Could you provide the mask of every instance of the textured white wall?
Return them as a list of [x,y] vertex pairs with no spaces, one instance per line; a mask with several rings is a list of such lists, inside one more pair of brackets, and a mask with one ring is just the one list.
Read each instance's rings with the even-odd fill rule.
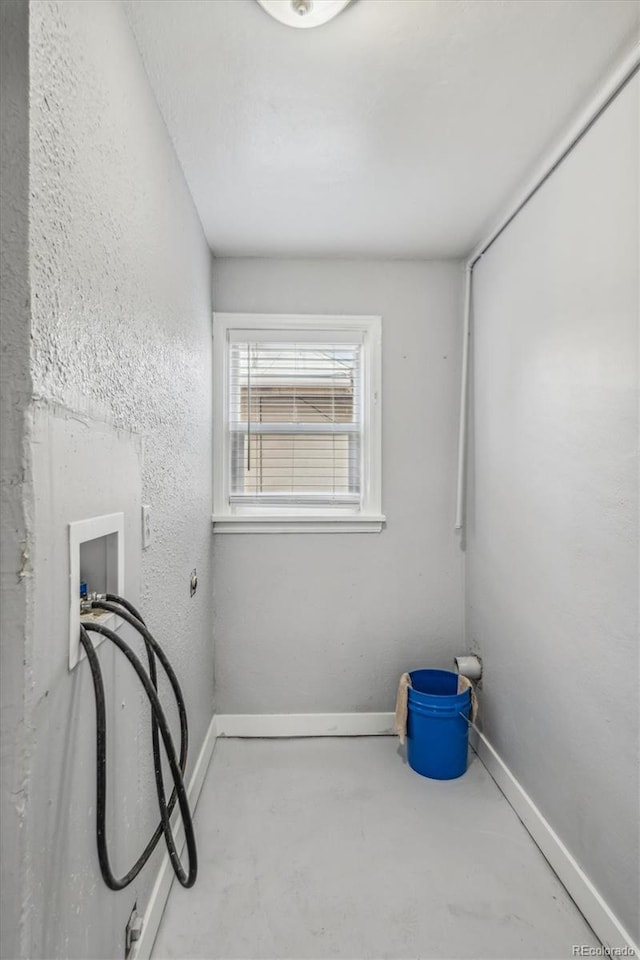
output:
[[0,542],[1,586],[0,619],[0,697],[2,708],[0,763],[0,846],[2,850],[0,884],[0,956],[8,958],[19,956],[19,918],[21,909],[21,886],[16,880],[24,854],[24,806],[23,779],[27,763],[23,747],[25,682],[23,665],[29,578],[18,576],[22,569],[29,510],[29,460],[24,447],[25,415],[31,395],[29,368],[28,198],[28,112],[29,88],[28,43],[28,3],[24,0],[11,0],[0,4],[0,288],[1,292],[0,363],[0,415],[2,427]]
[[[95,786],[94,710],[89,673],[85,661],[70,675],[66,666],[68,631],[65,597],[68,591],[67,522],[123,508],[127,524],[127,588],[167,651],[185,692],[191,728],[191,766],[213,711],[213,669],[211,603],[210,255],[193,204],[154,100],[123,10],[118,0],[85,3],[41,1],[30,6],[31,129],[30,156],[30,242],[32,314],[32,371],[35,399],[31,414],[36,496],[33,533],[29,545],[33,559],[33,600],[26,613],[35,619],[26,649],[29,720],[25,743],[31,769],[22,794],[26,808],[27,857],[14,881],[26,891],[12,924],[22,921],[23,957],[113,957],[123,955],[124,924],[135,899],[143,910],[154,872],[152,863],[133,886],[116,895],[105,887],[98,871],[94,834]],[[137,857],[158,819],[150,755],[149,716],[129,677],[104,643],[99,652],[116,691],[111,695],[113,728],[110,832],[116,872],[122,873]],[[155,540],[146,552],[140,550],[140,500],[151,505]],[[189,573],[197,566],[201,585],[194,599],[189,597]]]
[[380,314],[383,318],[383,510],[389,522],[381,534],[221,534],[214,537],[214,583],[217,709],[223,713],[332,712],[391,710],[399,673],[418,666],[448,666],[461,641],[462,556],[453,529],[460,337],[461,270],[457,263],[332,261],[214,260],[214,309],[221,311]]
[[470,476],[467,632],[484,657],[483,723],[486,734],[623,923],[637,937],[638,867],[638,312],[639,248],[638,243],[639,81],[636,77],[476,267],[474,305],[473,450]]

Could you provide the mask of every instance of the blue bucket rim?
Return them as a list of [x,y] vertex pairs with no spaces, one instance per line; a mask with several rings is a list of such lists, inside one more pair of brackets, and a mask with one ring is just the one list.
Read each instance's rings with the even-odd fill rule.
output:
[[[411,685],[407,688],[410,696],[412,692],[418,695],[433,697],[448,698],[467,695],[470,699],[470,689],[468,688],[460,692],[450,693],[429,693],[416,689]],[[414,673],[444,674],[448,676],[458,677],[459,676],[456,672],[437,668],[421,668],[407,672],[411,680]]]

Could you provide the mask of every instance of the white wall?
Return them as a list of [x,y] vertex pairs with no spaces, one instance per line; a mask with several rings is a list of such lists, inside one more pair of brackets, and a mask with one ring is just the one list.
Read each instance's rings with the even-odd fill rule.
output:
[[[98,869],[95,838],[95,708],[87,663],[68,673],[68,585],[67,526],[70,521],[122,508],[126,515],[126,589],[164,645],[184,689],[191,728],[190,769],[213,711],[213,665],[211,609],[211,312],[210,255],[191,199],[158,110],[119,0],[94,0],[90,3],[40,1],[30,5],[30,157],[31,371],[34,390],[20,470],[33,468],[34,512],[28,535],[30,597],[22,604],[28,627],[24,642],[19,618],[9,627],[20,656],[6,680],[27,695],[19,746],[28,773],[18,787],[10,829],[21,828],[26,850],[20,861],[14,843],[8,846],[12,893],[6,957],[122,957],[125,922],[136,899],[142,911],[154,876],[153,862],[130,888],[116,895],[105,887]],[[110,690],[110,837],[115,872],[121,874],[136,860],[158,819],[150,752],[149,713],[125,664],[104,643],[99,651]],[[151,504],[155,540],[143,554],[140,542],[140,502]],[[188,593],[191,568],[198,568],[200,587],[193,600]],[[13,542],[10,576],[15,584],[20,562]],[[20,217],[26,218],[26,192],[21,191]],[[13,66],[24,86],[24,62]],[[18,157],[24,178],[26,154]]]
[[24,857],[23,780],[26,764],[23,746],[25,690],[23,664],[29,579],[18,575],[22,568],[29,508],[29,461],[24,449],[25,415],[31,394],[29,364],[28,185],[28,110],[29,88],[28,43],[28,5],[26,0],[12,0],[0,4],[0,279],[1,298],[0,357],[0,415],[2,427],[0,543],[1,585],[0,622],[0,698],[2,709],[0,764],[0,846],[2,850],[0,884],[0,956],[10,958],[19,954],[19,928],[15,920],[21,909],[21,889],[15,881],[17,866]]
[[214,591],[216,650],[216,704],[221,713],[338,712],[392,710],[399,673],[420,666],[448,666],[461,641],[461,553],[453,531],[458,380],[459,376],[461,268],[456,263],[250,260],[214,260],[214,309],[221,311],[381,314],[383,318],[383,508],[389,522],[381,534],[219,534],[214,537]]
[[639,80],[634,79],[480,262],[474,278],[474,372],[468,550],[468,635],[483,655],[485,671],[482,712],[485,733],[625,926],[638,938],[638,396],[638,174],[640,167],[638,144]]

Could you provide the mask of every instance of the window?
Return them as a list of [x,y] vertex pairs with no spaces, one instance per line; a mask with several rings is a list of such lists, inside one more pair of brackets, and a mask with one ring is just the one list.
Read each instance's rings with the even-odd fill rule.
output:
[[214,314],[214,527],[217,532],[346,531],[380,531],[383,521],[380,499],[380,356],[381,320],[377,317],[311,317]]

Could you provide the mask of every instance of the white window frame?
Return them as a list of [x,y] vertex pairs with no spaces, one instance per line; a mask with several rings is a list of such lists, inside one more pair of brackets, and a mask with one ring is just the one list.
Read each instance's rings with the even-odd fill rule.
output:
[[[381,342],[382,321],[380,316],[348,316],[223,313],[213,314],[213,506],[213,528],[216,533],[351,532],[380,532],[385,521],[381,508]],[[231,502],[229,484],[230,444],[228,398],[228,356],[231,331],[291,333],[292,339],[298,331],[307,336],[315,331],[345,335],[351,332],[362,338],[362,389],[363,411],[362,488],[359,504],[335,504],[311,507],[300,505],[245,505]]]

